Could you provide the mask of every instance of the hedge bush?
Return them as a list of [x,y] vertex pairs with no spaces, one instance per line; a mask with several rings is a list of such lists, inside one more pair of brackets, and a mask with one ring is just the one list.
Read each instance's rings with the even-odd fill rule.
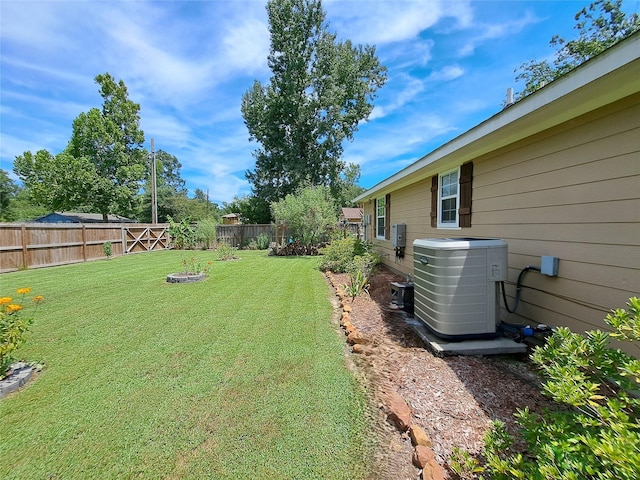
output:
[[492,479],[572,480],[588,479],[633,480],[639,479],[640,465],[640,361],[609,345],[612,339],[636,343],[640,341],[640,299],[633,297],[628,302],[628,310],[618,309],[607,315],[605,321],[614,332],[590,331],[583,336],[572,332],[567,328],[557,328],[542,347],[537,347],[531,357],[534,363],[539,366],[546,380],[542,392],[563,406],[556,411],[536,414],[526,409],[517,411],[516,418],[527,446],[526,455],[513,450],[514,439],[506,433],[503,422],[496,422],[485,438],[485,446],[482,459],[478,460],[458,450],[451,462],[452,468],[464,478],[485,478],[475,474],[488,473]]

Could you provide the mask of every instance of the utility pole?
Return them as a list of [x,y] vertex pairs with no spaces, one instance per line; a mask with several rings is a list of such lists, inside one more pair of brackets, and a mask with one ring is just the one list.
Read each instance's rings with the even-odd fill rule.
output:
[[155,139],[151,138],[151,220],[152,224],[158,224],[157,209],[157,199],[156,176],[156,163],[154,145],[154,140]]

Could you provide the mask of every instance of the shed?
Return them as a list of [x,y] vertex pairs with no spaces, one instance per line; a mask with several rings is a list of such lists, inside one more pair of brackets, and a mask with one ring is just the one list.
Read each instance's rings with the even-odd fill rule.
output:
[[228,213],[230,214],[223,215],[222,218],[223,224],[228,225],[242,224],[240,214],[234,213]]

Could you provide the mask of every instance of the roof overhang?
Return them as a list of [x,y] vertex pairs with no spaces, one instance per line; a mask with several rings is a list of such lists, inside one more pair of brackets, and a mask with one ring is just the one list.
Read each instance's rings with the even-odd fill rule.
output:
[[459,165],[558,125],[636,93],[640,92],[640,31],[583,64],[564,76],[503,110],[423,157],[355,198],[354,202],[364,202],[429,177],[448,166]]

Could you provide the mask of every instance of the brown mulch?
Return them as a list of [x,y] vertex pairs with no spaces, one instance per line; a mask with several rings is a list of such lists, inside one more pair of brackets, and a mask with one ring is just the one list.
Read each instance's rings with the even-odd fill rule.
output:
[[[369,391],[378,415],[375,434],[378,447],[376,452],[373,479],[421,479],[421,473],[412,463],[413,446],[407,433],[401,433],[386,420],[381,392],[394,389],[402,396],[412,410],[412,422],[420,426],[430,437],[437,460],[451,479],[457,478],[446,466],[455,447],[463,448],[473,455],[481,451],[484,435],[493,420],[504,421],[511,433],[518,431],[514,419],[515,409],[527,407],[535,413],[552,406],[552,402],[540,393],[540,380],[534,373],[527,355],[461,356],[438,357],[432,354],[406,321],[412,315],[395,308],[391,303],[390,282],[406,280],[386,269],[372,277],[368,296],[365,292],[351,301],[351,321],[355,328],[373,340],[373,346],[368,355],[348,353],[348,361]],[[348,275],[328,273],[328,278],[333,285],[348,284]]]

